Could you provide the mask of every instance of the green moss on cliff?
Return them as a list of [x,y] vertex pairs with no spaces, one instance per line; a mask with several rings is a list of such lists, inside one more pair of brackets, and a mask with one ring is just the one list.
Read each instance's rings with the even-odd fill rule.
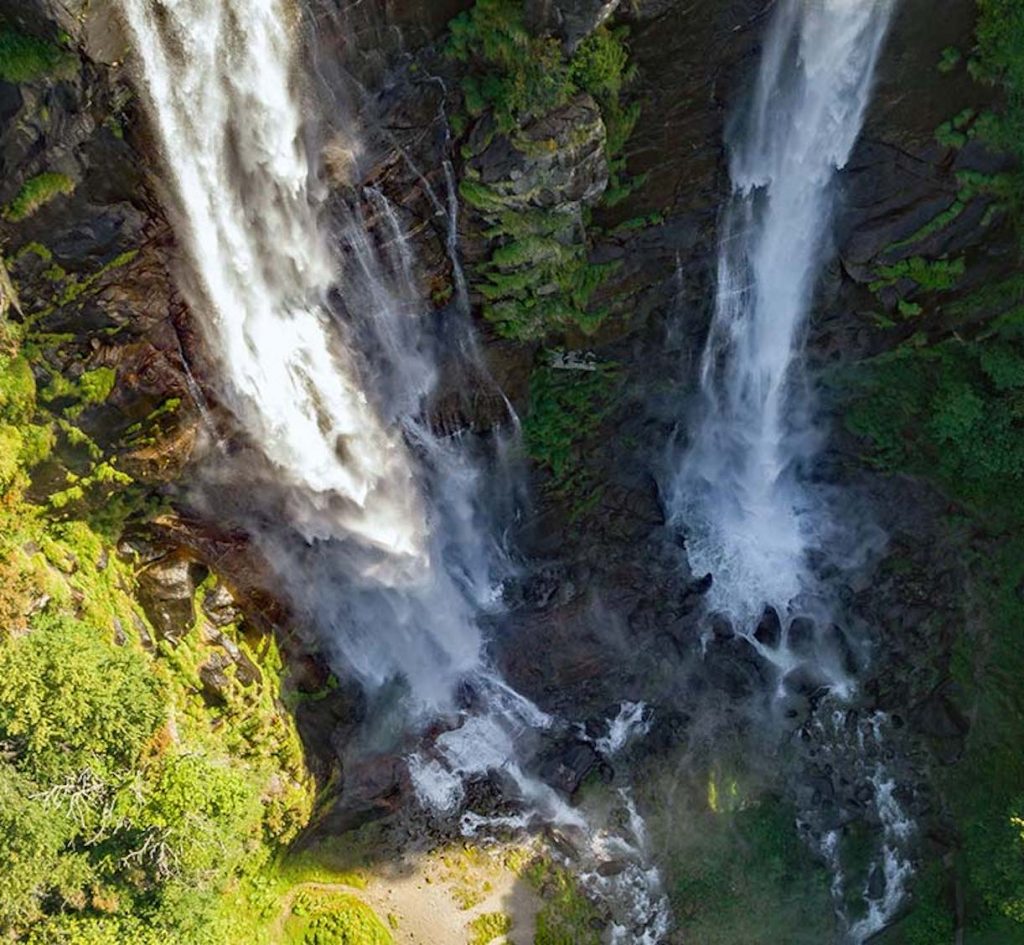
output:
[[0,20],[0,79],[13,83],[21,83],[33,81],[59,72],[68,66],[72,59],[67,52],[54,45],[32,36],[27,35]]
[[551,358],[558,356],[559,352],[548,352],[547,361],[534,369],[530,383],[530,407],[524,425],[524,438],[527,452],[549,475],[547,487],[551,493],[568,500],[572,514],[580,514],[599,500],[601,492],[598,476],[588,459],[596,445],[595,437],[613,402],[616,367],[610,364],[595,366],[593,370],[566,370],[551,366]]
[[28,180],[4,211],[4,218],[10,222],[20,222],[31,216],[42,207],[60,195],[69,195],[74,192],[75,184],[67,175],[53,172],[45,172]]
[[[586,92],[599,104],[610,176],[604,199],[609,203],[621,198],[636,184],[626,174],[622,152],[639,116],[639,104],[624,105],[621,95],[635,74],[629,63],[626,30],[602,26],[584,39],[570,57],[554,37],[531,35],[526,28],[519,0],[479,0],[470,10],[451,21],[447,54],[465,68],[462,85],[468,118],[491,115],[496,132],[507,134],[513,146],[525,154],[541,154],[556,141],[530,141],[521,132],[524,126],[562,106],[580,92]],[[589,334],[601,324],[608,311],[593,305],[595,294],[613,267],[590,262],[589,216],[577,206],[545,210],[524,208],[524,196],[513,181],[484,183],[468,168],[460,184],[461,197],[487,221],[486,237],[498,245],[488,260],[471,268],[473,287],[484,297],[483,314],[507,338],[524,341],[542,338],[556,331],[575,328]],[[454,120],[457,133],[465,130],[465,116]],[[488,145],[493,134],[475,146],[480,149]],[[470,160],[474,155],[466,144],[463,156]],[[578,132],[585,137],[591,132],[585,127]]]

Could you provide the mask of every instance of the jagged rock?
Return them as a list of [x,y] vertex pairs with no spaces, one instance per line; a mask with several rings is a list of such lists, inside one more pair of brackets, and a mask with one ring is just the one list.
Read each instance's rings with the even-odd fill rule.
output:
[[717,636],[708,643],[702,669],[710,684],[735,699],[745,699],[766,690],[773,676],[772,668],[760,655],[748,639],[740,636],[725,638]]
[[539,33],[556,33],[564,40],[567,47],[571,50],[587,35],[619,9],[623,0],[525,0],[525,17],[528,28]]
[[224,584],[218,583],[208,590],[203,598],[202,607],[203,612],[215,627],[222,628],[236,622],[241,617],[241,610],[230,591]]
[[775,608],[768,606],[764,611],[755,631],[754,636],[762,645],[773,649],[778,647],[781,641],[782,630],[779,615]]
[[791,621],[786,634],[786,642],[791,651],[802,656],[807,656],[813,652],[816,638],[815,625],[812,619],[805,617],[796,617]]
[[203,696],[206,702],[211,705],[224,705],[228,702],[232,685],[232,681],[227,671],[231,664],[230,656],[223,653],[214,653],[199,669],[199,676],[203,686]]
[[181,554],[173,553],[150,564],[140,572],[138,579],[138,599],[159,637],[176,644],[191,630],[195,620],[194,599],[197,585],[202,578],[204,569],[193,560]]
[[588,774],[601,765],[601,759],[592,745],[586,742],[574,741],[566,745],[560,746],[553,755],[547,758],[541,765],[540,774],[545,781],[570,796],[576,793]]
[[[565,105],[526,125],[514,138],[500,134],[470,160],[469,167],[481,180],[499,193],[502,204],[509,210],[542,209],[576,217],[599,200],[608,184],[609,170],[605,152],[606,132],[599,108],[590,95],[581,92]],[[491,119],[485,118],[478,125],[478,133],[490,138],[486,124]]]

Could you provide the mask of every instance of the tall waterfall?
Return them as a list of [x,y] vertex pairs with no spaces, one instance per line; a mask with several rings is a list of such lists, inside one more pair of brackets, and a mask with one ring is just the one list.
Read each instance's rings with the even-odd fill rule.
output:
[[701,395],[690,442],[667,493],[671,518],[687,529],[687,550],[694,572],[714,574],[709,605],[748,625],[768,603],[782,610],[807,587],[805,558],[821,528],[822,511],[800,483],[800,466],[811,454],[818,438],[812,422],[801,357],[808,314],[820,266],[828,253],[835,173],[846,164],[859,135],[891,9],[891,0],[781,0],[767,38],[749,108],[736,125],[730,163],[733,194],[722,218],[715,311],[700,370]]
[[[365,682],[375,686],[400,676],[419,707],[446,703],[458,678],[479,668],[481,640],[475,617],[488,596],[490,537],[477,525],[479,472],[463,449],[432,436],[420,417],[436,373],[414,291],[405,239],[395,226],[387,235],[391,253],[374,246],[357,211],[350,210],[333,252],[320,218],[323,209],[306,148],[303,88],[296,54],[300,11],[287,0],[121,0],[121,9],[139,60],[139,82],[165,157],[169,210],[188,263],[181,285],[219,367],[218,393],[269,464],[266,486],[285,507],[284,523],[253,530],[292,599]],[[368,201],[388,226],[390,209],[382,196],[369,193]]]

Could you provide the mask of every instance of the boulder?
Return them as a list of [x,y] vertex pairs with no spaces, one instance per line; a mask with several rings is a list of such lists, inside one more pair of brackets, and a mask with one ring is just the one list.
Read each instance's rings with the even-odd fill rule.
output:
[[197,586],[204,576],[205,569],[195,561],[179,553],[172,553],[146,566],[138,576],[138,599],[159,637],[176,645],[192,629],[196,617],[194,601]]

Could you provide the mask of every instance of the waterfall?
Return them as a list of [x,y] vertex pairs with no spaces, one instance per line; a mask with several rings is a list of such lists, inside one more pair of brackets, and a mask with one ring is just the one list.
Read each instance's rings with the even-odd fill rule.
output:
[[[247,525],[282,581],[283,591],[339,658],[372,688],[399,676],[419,709],[447,704],[457,680],[480,667],[481,639],[475,618],[493,590],[489,568],[493,543],[479,522],[481,475],[464,448],[433,437],[422,419],[422,406],[436,379],[435,361],[412,279],[411,252],[384,197],[370,192],[367,202],[385,222],[387,246],[374,246],[357,211],[350,209],[333,247],[327,237],[322,194],[311,171],[298,49],[299,11],[286,0],[176,0],[172,3],[121,0],[121,10],[137,57],[138,81],[163,153],[168,210],[187,263],[179,281],[218,367],[217,393],[269,467],[257,485],[285,510],[271,526],[258,507]],[[207,475],[238,476],[224,455]],[[247,469],[248,480],[233,492],[247,491],[258,471]]]
[[810,585],[805,560],[828,514],[801,483],[801,466],[811,457],[820,438],[814,427],[801,357],[808,315],[819,270],[828,252],[836,172],[847,163],[861,127],[890,13],[892,0],[781,0],[763,51],[751,102],[735,126],[730,168],[733,192],[722,218],[715,310],[700,368],[700,400],[690,439],[666,492],[671,520],[686,529],[687,551],[694,573],[714,575],[708,605],[748,627],[769,603],[781,612]]

